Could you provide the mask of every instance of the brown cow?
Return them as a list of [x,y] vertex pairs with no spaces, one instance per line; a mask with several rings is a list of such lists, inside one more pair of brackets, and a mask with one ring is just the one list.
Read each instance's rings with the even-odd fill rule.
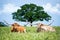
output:
[[25,27],[22,26],[16,23],[12,24],[11,32],[26,32],[26,31]]

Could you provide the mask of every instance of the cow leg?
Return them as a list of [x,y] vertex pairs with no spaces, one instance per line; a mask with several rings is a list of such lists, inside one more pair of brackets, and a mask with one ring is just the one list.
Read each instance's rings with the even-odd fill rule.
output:
[[25,28],[23,32],[26,33],[26,29]]

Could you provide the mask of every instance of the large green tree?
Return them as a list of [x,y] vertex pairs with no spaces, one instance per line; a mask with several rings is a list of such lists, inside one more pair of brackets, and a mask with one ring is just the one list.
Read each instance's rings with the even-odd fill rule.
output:
[[17,21],[26,21],[26,20],[31,23],[34,21],[38,21],[38,20],[42,21],[45,20],[47,21],[51,20],[51,16],[46,13],[48,12],[45,12],[43,7],[42,6],[38,6],[34,4],[26,4],[20,7],[22,9],[18,9],[17,12],[12,13],[13,17],[13,19],[15,19]]

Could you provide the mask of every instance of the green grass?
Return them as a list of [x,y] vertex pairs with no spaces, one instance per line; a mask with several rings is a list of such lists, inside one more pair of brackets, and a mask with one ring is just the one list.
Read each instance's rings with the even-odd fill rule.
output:
[[27,33],[23,33],[13,32],[10,31],[10,27],[0,27],[0,40],[60,40],[60,27],[55,27],[56,31],[57,32],[41,32],[37,33],[36,30],[36,28],[34,27],[26,27],[27,31]]

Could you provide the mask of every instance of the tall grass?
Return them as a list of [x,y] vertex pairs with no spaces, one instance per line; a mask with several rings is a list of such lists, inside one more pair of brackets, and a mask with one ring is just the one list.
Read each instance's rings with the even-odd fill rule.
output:
[[9,31],[11,30],[10,27],[0,27],[0,40],[60,40],[60,27],[55,27],[56,31],[57,32],[41,32],[37,33],[36,31],[36,27],[26,27],[27,31],[27,33],[23,33],[13,32]]

